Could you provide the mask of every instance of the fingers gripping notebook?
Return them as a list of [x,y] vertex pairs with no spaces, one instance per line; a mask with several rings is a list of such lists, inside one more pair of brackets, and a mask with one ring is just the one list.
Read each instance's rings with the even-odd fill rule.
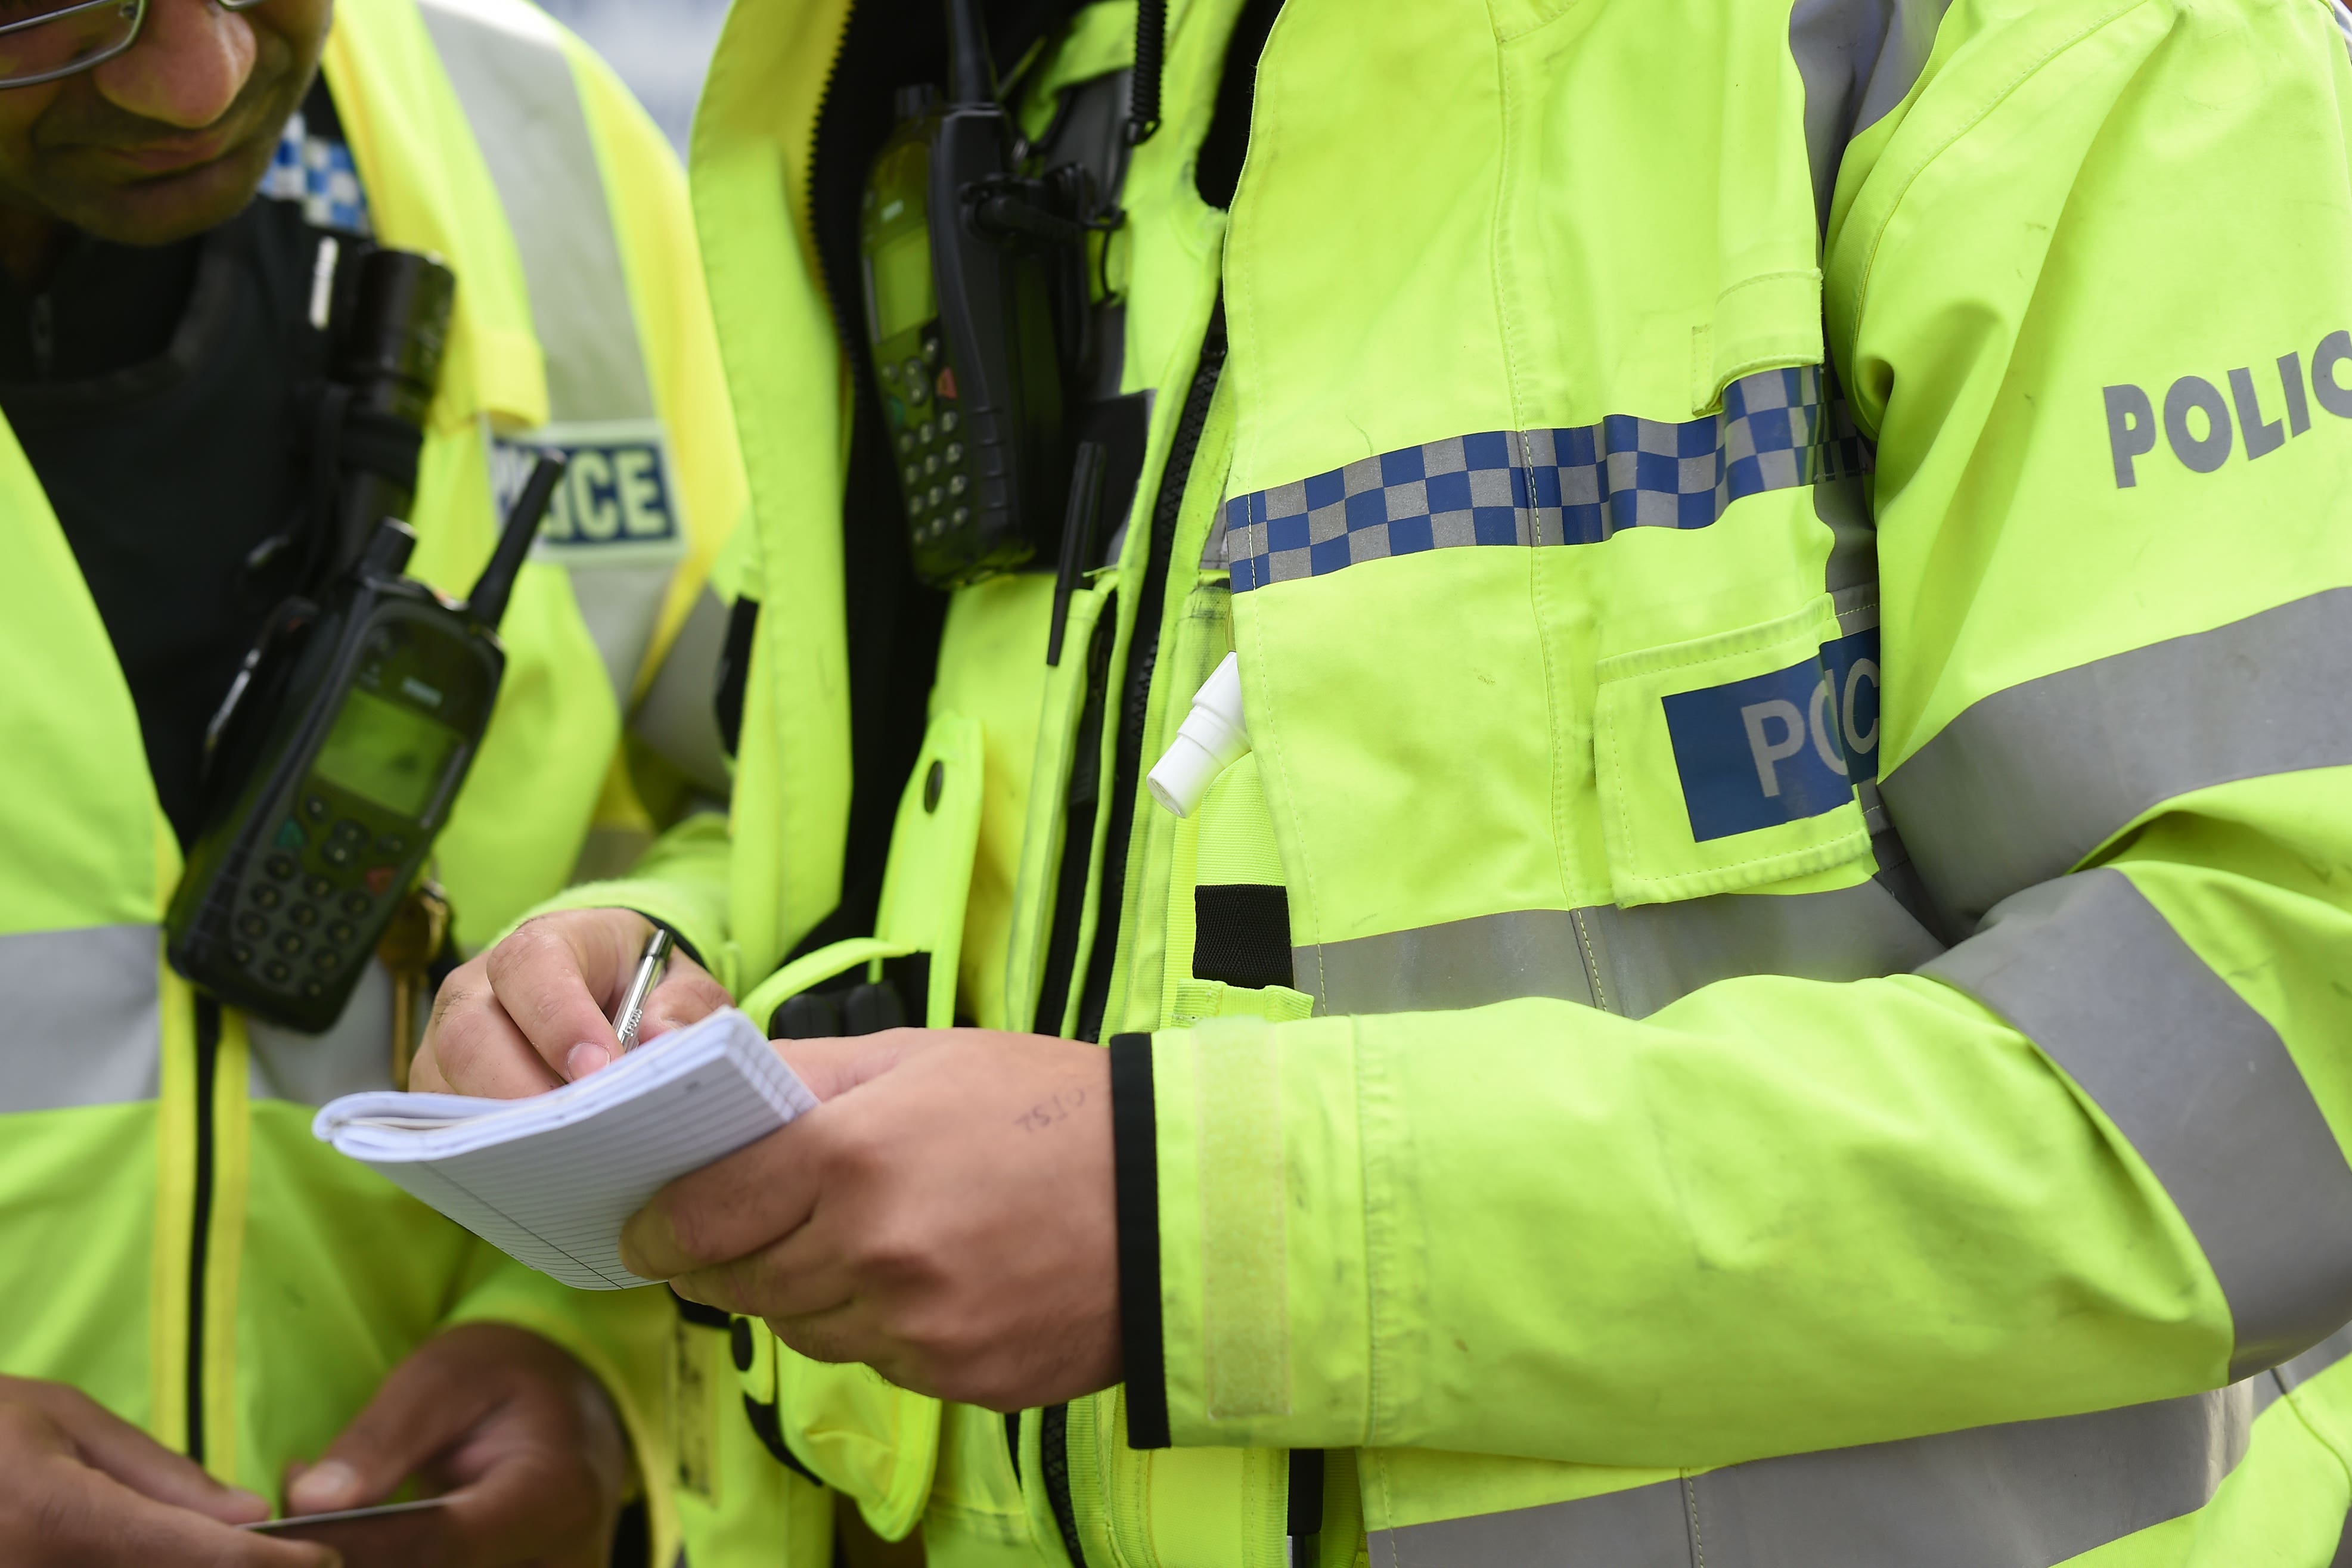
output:
[[321,1109],[313,1134],[520,1261],[573,1287],[604,1290],[650,1283],[625,1268],[618,1254],[622,1227],[659,1188],[784,1126],[818,1103],[744,1013],[731,1009],[646,1044],[589,1077],[524,1101],[491,1101],[450,1095],[376,1092],[344,1096]]

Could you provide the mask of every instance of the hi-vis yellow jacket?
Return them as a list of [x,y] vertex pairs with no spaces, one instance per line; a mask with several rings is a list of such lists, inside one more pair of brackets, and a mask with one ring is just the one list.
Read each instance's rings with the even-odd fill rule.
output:
[[[584,1298],[527,1272],[310,1137],[314,1106],[335,1094],[389,1082],[392,988],[378,968],[329,1034],[299,1037],[202,1001],[163,963],[158,925],[182,868],[174,835],[157,808],[130,694],[55,516],[14,439],[0,435],[0,754],[10,759],[0,834],[0,1371],[70,1382],[226,1478],[274,1496],[289,1460],[312,1458],[416,1343],[452,1322],[492,1318],[534,1328],[575,1354],[614,1393],[649,1479],[670,1473],[664,1371],[673,1315],[658,1297]],[[625,714],[655,729],[658,671],[694,653],[685,627],[743,495],[679,169],[657,131],[600,60],[520,0],[342,0],[324,63],[375,234],[388,245],[441,255],[460,279],[450,354],[422,460],[414,571],[457,592],[481,569],[496,535],[494,466],[521,460],[502,447],[555,440],[586,457],[518,587],[503,631],[509,665],[497,716],[436,857],[467,944],[479,943],[569,880],[598,823],[623,834],[647,821],[620,768]],[[658,1533],[674,1541],[667,1488],[654,1487]],[[709,665],[684,685],[708,714]]]
[[[2352,1314],[2352,57],[2327,0],[1287,0],[1257,65],[1246,162],[1229,211],[1203,204],[1194,177],[1240,0],[1174,0],[1162,130],[1127,160],[1108,276],[1123,300],[1119,392],[1150,394],[1150,441],[1118,548],[1072,604],[1067,658],[1045,664],[1051,582],[1033,573],[962,590],[948,604],[912,776],[851,777],[887,592],[844,588],[867,515],[841,515],[858,418],[819,266],[881,111],[837,101],[847,82],[890,84],[911,25],[869,0],[737,0],[697,129],[696,203],[752,492],[760,619],[743,717],[729,938],[754,1015],[837,972],[929,954],[928,1017],[1100,1038],[1114,1053],[1127,1385],[1009,1423],[800,1360],[751,1324],[732,1333],[750,1416],[718,1429],[770,1478],[724,1495],[698,1563],[821,1562],[824,1481],[942,1564],[1396,1565],[2326,1564],[2352,1500],[2352,1387],[2336,1333]],[[1253,752],[1181,822],[1143,800],[1139,779],[1226,651],[1238,651]],[[1126,67],[1130,5],[1087,5],[1024,80],[1032,112]],[[793,956],[859,873],[851,824],[903,787],[874,932]]]

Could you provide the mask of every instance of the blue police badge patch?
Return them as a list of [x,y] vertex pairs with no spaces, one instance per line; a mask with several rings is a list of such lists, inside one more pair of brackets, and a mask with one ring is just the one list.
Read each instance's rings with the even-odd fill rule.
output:
[[1665,696],[1663,704],[1695,841],[1705,841],[1826,814],[1854,798],[1854,781],[1875,778],[1879,733],[1879,632],[1874,626],[1824,644],[1818,654],[1783,669],[1717,686]]

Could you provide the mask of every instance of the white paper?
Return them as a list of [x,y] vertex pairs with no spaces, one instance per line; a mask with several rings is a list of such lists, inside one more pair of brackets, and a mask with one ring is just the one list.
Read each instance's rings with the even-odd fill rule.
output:
[[815,1099],[743,1012],[730,1009],[644,1044],[593,1075],[528,1100],[491,1101],[450,1095],[373,1092],[344,1096],[320,1109],[313,1134],[532,1269],[580,1289],[622,1289],[649,1283],[622,1265],[618,1243],[624,1223],[664,1186],[766,1136],[817,1105]]

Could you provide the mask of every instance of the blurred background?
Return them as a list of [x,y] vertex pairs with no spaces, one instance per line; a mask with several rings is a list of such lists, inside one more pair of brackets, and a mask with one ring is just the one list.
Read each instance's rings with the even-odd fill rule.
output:
[[727,9],[728,0],[541,0],[545,9],[577,31],[614,65],[684,155],[695,101]]

